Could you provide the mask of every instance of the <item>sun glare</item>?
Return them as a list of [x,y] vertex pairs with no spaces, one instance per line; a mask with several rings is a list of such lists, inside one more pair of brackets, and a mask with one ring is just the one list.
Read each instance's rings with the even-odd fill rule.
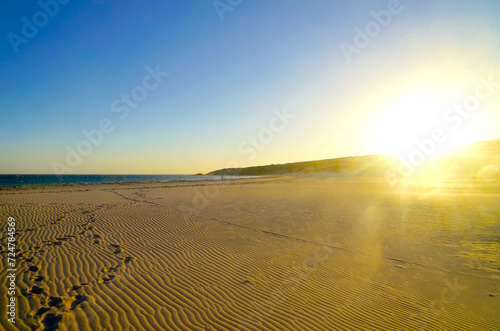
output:
[[438,91],[431,88],[415,88],[394,98],[390,101],[384,104],[377,110],[373,112],[373,118],[368,121],[368,127],[369,136],[366,141],[371,142],[371,148],[378,151],[397,154],[405,152],[414,147],[414,141],[424,137],[432,132],[432,130],[438,126],[443,114],[447,107],[452,101],[452,97],[449,92]]
[[370,150],[376,153],[390,153],[400,155],[406,155],[418,147],[418,143],[433,138],[434,134],[441,132],[442,141],[437,142],[432,157],[449,151],[459,146],[481,140],[495,139],[496,135],[491,134],[496,130],[498,116],[485,104],[481,106],[480,110],[468,113],[458,121],[452,121],[452,117],[456,119],[462,116],[453,109],[455,105],[464,103],[456,93],[430,87],[414,88],[398,95],[377,108],[366,122],[367,140]]

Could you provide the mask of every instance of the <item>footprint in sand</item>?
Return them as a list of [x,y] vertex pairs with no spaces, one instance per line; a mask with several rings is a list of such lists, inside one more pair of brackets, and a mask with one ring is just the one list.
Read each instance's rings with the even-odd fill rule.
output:
[[121,268],[120,266],[116,266],[116,267],[107,268],[105,267],[101,269],[101,271],[106,273],[109,272],[116,272],[120,270]]
[[46,279],[45,278],[44,276],[33,276],[35,277],[31,278],[31,281],[38,282],[40,282]]
[[70,310],[74,310],[77,306],[84,303],[85,302],[89,302],[91,301],[91,297],[84,295],[77,295],[74,297],[74,301],[71,303],[71,307]]
[[33,272],[38,272],[36,271],[40,270],[40,266],[35,266],[37,265],[28,267],[28,271]]
[[113,254],[118,254],[123,253],[123,251],[120,246],[121,245],[114,244],[110,244],[111,247],[115,248],[114,252],[113,250]]
[[42,322],[45,328],[43,329],[46,330],[57,330],[58,328],[58,326],[61,321],[63,316],[61,314],[57,314],[51,313],[46,315]]
[[123,260],[122,261],[125,263],[129,263],[129,262],[137,260],[137,258],[129,256],[126,257],[121,259]]
[[97,234],[94,234],[93,237],[94,241],[92,242],[95,244],[100,244],[100,242],[101,236]]
[[42,307],[37,310],[37,312],[33,315],[36,316],[41,316],[50,310],[50,308],[46,307]]
[[109,274],[98,280],[98,284],[108,283],[112,281],[116,278],[116,275],[113,273],[109,273]]
[[78,290],[79,289],[83,287],[81,286],[85,286],[89,284],[87,283],[83,283],[80,285],[74,285],[70,287],[66,288],[66,292],[69,293],[72,291]]
[[54,307],[59,308],[62,306],[63,302],[62,298],[53,296],[51,296],[46,299],[46,304],[50,307]]
[[42,294],[44,293],[44,289],[40,287],[35,285],[30,288],[28,292],[34,294]]

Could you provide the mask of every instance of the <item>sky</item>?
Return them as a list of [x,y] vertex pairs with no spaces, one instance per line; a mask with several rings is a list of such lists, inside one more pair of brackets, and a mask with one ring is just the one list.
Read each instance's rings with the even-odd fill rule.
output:
[[29,2],[3,4],[0,14],[0,173],[7,174],[86,174],[179,174],[204,173],[221,168],[283,163],[379,153],[405,153],[434,144],[436,153],[468,141],[500,139],[500,3],[496,1],[381,1],[285,0],[281,1],[247,0],[184,1],[42,0]]

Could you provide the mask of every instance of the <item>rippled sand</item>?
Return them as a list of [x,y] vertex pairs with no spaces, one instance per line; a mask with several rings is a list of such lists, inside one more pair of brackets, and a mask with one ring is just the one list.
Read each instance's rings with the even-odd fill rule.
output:
[[[0,213],[2,220],[0,304],[5,307],[7,302],[6,267],[7,217],[15,217],[18,226],[17,283],[18,313],[16,327],[22,330],[397,330],[500,330],[500,192],[498,183],[448,182],[390,188],[384,179],[293,178],[289,177],[211,182],[108,184],[5,189],[0,191]],[[11,329],[3,307],[0,326]]]

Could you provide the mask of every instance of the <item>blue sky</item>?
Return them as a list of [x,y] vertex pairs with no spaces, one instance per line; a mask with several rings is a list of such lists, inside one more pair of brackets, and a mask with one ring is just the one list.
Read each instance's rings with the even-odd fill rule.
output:
[[[387,10],[390,1],[234,1],[220,0],[232,10],[219,14],[212,1],[79,1],[69,1],[65,4],[42,0],[53,12],[53,17],[44,14],[40,3],[3,5],[1,13],[0,74],[2,87],[0,91],[0,173],[182,173],[205,172],[226,167],[229,162],[242,166],[329,158],[391,151],[389,131],[409,132],[391,111],[393,100],[402,100],[400,106],[410,117],[421,113],[409,96],[416,88],[427,100],[425,107],[436,107],[433,114],[442,113],[447,106],[473,92],[480,79],[497,68],[496,81],[500,81],[499,60],[499,4],[494,1],[402,1],[386,26],[382,26],[368,44],[347,61],[340,46],[342,42],[353,45],[357,26],[362,30],[374,18],[370,11]],[[457,134],[470,140],[500,138],[499,129],[491,123],[498,118],[498,90],[474,114]],[[123,120],[111,108],[113,102],[142,84],[149,67],[169,73]],[[103,119],[109,119],[114,128],[86,153],[79,153],[77,148],[90,143],[82,132],[95,130]],[[40,20],[37,34],[15,45],[11,42],[13,34],[23,38],[23,24]],[[293,118],[277,133],[268,125],[277,112],[288,112]],[[424,125],[404,139],[411,145],[413,138],[423,137],[430,128]],[[68,163],[69,149],[80,155]],[[251,136],[257,137],[258,148],[251,144]]]

